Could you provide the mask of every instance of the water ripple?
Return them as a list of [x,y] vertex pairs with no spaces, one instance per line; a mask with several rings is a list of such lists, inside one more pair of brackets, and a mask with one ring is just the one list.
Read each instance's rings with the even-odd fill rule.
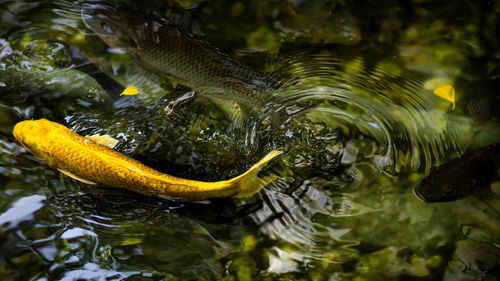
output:
[[[281,177],[267,187],[263,195],[263,206],[251,215],[263,233],[273,240],[279,241],[281,250],[293,249],[295,260],[321,260],[329,262],[347,261],[359,243],[352,224],[346,227],[343,221],[347,218],[362,221],[379,213],[383,215],[393,205],[381,206],[376,202],[388,202],[384,190],[394,190],[395,181],[409,179],[414,172],[426,170],[447,156],[450,151],[462,151],[474,125],[472,119],[467,116],[449,112],[439,107],[436,96],[423,85],[433,75],[408,69],[396,63],[382,61],[369,67],[361,56],[349,60],[337,59],[329,52],[317,54],[295,54],[281,61],[276,68],[287,87],[277,92],[275,102],[270,104],[247,126],[246,137],[248,144],[272,143],[286,152],[283,158],[283,166],[273,171]],[[364,200],[365,197],[379,200]],[[377,190],[366,189],[377,186]]]

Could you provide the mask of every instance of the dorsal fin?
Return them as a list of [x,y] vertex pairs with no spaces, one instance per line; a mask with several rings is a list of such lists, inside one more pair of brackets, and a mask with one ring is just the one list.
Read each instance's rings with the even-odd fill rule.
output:
[[90,136],[85,136],[86,138],[91,140],[98,144],[108,147],[112,149],[117,145],[119,141],[113,138],[109,135],[96,135],[98,134]]

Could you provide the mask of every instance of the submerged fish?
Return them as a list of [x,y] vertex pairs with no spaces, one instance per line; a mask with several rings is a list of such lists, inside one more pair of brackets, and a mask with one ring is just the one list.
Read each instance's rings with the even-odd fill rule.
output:
[[148,69],[168,76],[200,93],[232,99],[252,106],[262,101],[265,94],[280,87],[280,83],[257,71],[239,63],[204,41],[195,38],[190,34],[162,18],[152,15],[148,15],[122,6],[94,5],[82,9],[82,13],[84,24],[102,39],[109,46],[135,56],[140,64]]
[[[500,152],[500,143],[494,143],[477,151],[468,153],[442,165],[438,166],[432,168],[428,176],[421,181],[414,189],[415,195],[424,201],[429,203],[436,202],[446,202],[453,201],[464,198],[474,193],[483,187],[489,186],[495,178],[496,169]],[[468,110],[470,115],[481,127],[476,129],[474,136],[483,132],[489,120],[498,113],[497,102],[500,97],[498,89],[500,81],[499,78],[484,82],[479,92],[468,105]],[[454,91],[450,84],[438,87],[445,99],[445,94],[449,94],[450,101],[454,102]],[[474,137],[469,139],[470,142]]]
[[498,102],[500,101],[500,78],[495,79],[484,82],[478,94],[474,98],[468,105],[468,112],[480,125],[485,126],[491,117],[499,114]]
[[[14,128],[13,133],[15,138],[36,157],[45,160],[48,165],[78,180],[91,184],[97,183],[112,187],[127,189],[142,194],[168,199],[177,199],[189,201],[200,201],[212,198],[225,197],[233,197],[238,198],[251,196],[272,181],[272,177],[258,178],[257,173],[271,160],[282,153],[281,151],[272,151],[243,174],[232,179],[218,182],[204,182],[179,178],[159,172],[102,144],[102,137],[84,137],[79,135],[63,125],[44,119],[34,121],[28,120],[17,123]],[[109,144],[109,138],[103,140]]]
[[499,161],[500,151],[500,143],[496,143],[485,147],[475,152],[469,153],[444,164],[432,168],[428,176],[423,179],[414,189],[414,192],[419,198],[428,203],[453,201],[464,198],[472,194],[482,187],[486,187],[490,185],[495,177],[496,162]]

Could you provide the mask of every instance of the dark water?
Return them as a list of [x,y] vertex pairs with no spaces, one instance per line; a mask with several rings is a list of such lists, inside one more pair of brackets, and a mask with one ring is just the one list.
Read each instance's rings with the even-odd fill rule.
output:
[[[176,82],[142,68],[131,56],[109,48],[81,22],[81,8],[95,2],[33,1],[0,1],[0,280],[277,280],[497,280],[500,275],[500,196],[498,181],[486,188],[487,197],[473,197],[450,203],[426,204],[418,200],[411,190],[430,168],[466,151],[500,141],[498,117],[493,116],[485,127],[476,123],[467,111],[467,106],[490,81],[498,77],[500,56],[499,41],[500,1],[449,1],[384,1],[176,1],[142,1],[139,8],[165,17],[243,63],[265,73],[286,85],[273,94],[278,98],[257,110],[238,110],[207,95],[194,95]],[[253,198],[216,200],[210,206],[154,199],[119,190],[82,184],[46,166],[21,147],[10,134],[16,122],[43,117],[66,125],[82,135],[107,133],[120,140],[117,150],[169,174],[197,180],[221,180],[240,174],[273,148],[286,152],[262,173],[276,175],[277,179]],[[114,99],[82,68],[92,64],[123,85],[136,85],[140,91],[138,96]],[[456,107],[433,93],[434,88],[447,84],[454,86]]]

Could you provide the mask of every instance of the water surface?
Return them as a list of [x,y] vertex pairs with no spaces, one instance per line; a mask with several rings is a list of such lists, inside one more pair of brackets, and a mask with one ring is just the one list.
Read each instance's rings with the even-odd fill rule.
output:
[[[140,11],[161,15],[241,62],[281,82],[285,86],[273,93],[275,98],[258,109],[242,110],[195,93],[170,79],[142,68],[131,55],[110,49],[82,23],[81,8],[97,2],[33,1],[0,1],[0,277],[4,280],[275,280],[497,280],[500,270],[500,234],[498,182],[487,188],[488,198],[471,197],[451,203],[425,204],[412,195],[413,186],[433,167],[467,151],[500,141],[497,116],[493,116],[486,126],[479,125],[467,112],[467,105],[488,81],[498,78],[500,2],[448,1],[438,4],[429,1],[387,2],[383,4],[370,1],[177,1],[144,1]],[[226,199],[203,205],[150,198],[119,190],[77,182],[40,162],[19,145],[11,135],[12,127],[21,120],[43,118],[62,123],[83,135],[109,134],[121,141],[116,149],[163,172],[191,179],[206,180],[226,179],[241,173],[273,148],[286,152],[262,173],[277,175],[277,179],[258,194],[245,200]],[[141,92],[135,97],[113,97],[84,70],[93,65],[123,86],[136,85]],[[452,84],[456,92],[456,105],[435,95],[432,90],[442,84]]]

